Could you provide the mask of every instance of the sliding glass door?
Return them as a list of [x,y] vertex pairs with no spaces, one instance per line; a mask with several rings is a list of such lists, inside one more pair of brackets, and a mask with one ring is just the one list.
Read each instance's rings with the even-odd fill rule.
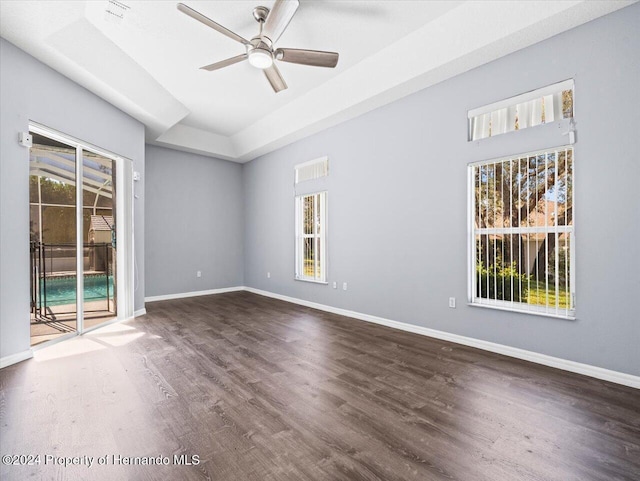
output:
[[[130,257],[118,252],[120,228],[131,237],[131,220],[124,209],[118,209],[116,201],[117,171],[127,178],[124,159],[104,155],[72,139],[67,143],[62,135],[33,128],[31,133],[33,141],[30,154],[31,294],[31,346],[81,332],[117,318],[120,304],[131,316],[130,297],[124,289],[131,285],[124,274],[130,269],[118,269],[119,260],[126,264]],[[131,247],[131,241],[123,239],[122,246]],[[127,219],[117,220],[119,210]],[[130,193],[131,189],[124,186],[123,191]],[[119,302],[118,291],[124,298]]]
[[115,161],[83,149],[82,153],[83,165],[83,232],[84,254],[88,262],[88,268],[84,270],[83,281],[84,311],[84,328],[92,327],[117,316],[117,305],[115,292],[116,284],[116,266],[117,262],[116,249],[117,241],[115,215]]
[[31,346],[77,331],[77,243],[76,148],[37,134],[32,134],[33,144],[30,150],[30,241],[31,263]]

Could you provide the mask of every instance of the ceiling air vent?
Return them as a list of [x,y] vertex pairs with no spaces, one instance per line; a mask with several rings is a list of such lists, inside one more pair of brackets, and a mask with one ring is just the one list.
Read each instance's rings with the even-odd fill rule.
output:
[[120,23],[124,20],[126,12],[131,8],[126,4],[117,0],[109,0],[106,2],[105,15],[105,19],[110,22],[116,23]]

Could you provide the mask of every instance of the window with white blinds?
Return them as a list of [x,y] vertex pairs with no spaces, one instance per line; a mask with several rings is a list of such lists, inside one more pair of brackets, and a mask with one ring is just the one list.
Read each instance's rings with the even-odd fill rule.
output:
[[571,79],[535,90],[472,110],[468,111],[469,140],[473,141],[535,126],[564,119],[573,117],[574,81]]
[[327,247],[326,243],[327,219],[327,191],[297,196],[295,200],[296,229],[296,250],[295,254],[296,262],[296,279],[301,280],[320,282],[326,282],[327,276]]
[[326,157],[321,158],[306,162],[295,166],[295,184],[302,182],[321,178],[328,175],[328,158]]
[[573,319],[575,312],[574,195],[574,157],[572,148],[568,146],[498,160],[475,163],[469,165],[469,195],[470,249],[469,296],[472,304]]

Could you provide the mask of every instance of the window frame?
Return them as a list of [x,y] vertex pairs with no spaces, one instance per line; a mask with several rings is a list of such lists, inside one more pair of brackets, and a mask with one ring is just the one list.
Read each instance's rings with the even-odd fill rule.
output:
[[[544,149],[512,155],[508,155],[493,159],[470,162],[467,168],[467,185],[468,207],[467,211],[468,245],[467,279],[468,283],[468,306],[488,308],[570,320],[576,319],[576,300],[575,215],[575,149],[571,143],[553,148]],[[573,212],[570,225],[561,226],[555,225],[546,225],[542,227],[492,228],[476,228],[475,169],[480,166],[508,162],[518,159],[529,158],[533,156],[546,155],[553,152],[570,151],[572,152],[571,167],[573,190],[571,205]],[[487,235],[495,234],[500,235],[534,233],[557,233],[556,246],[558,237],[564,233],[568,238],[570,248],[567,260],[569,273],[568,285],[569,289],[567,293],[569,305],[567,308],[552,308],[548,302],[546,306],[506,300],[483,298],[476,295],[477,290],[476,235],[483,233]],[[556,253],[556,267],[558,260],[558,254]]]
[[[295,280],[323,284],[328,284],[327,267],[328,265],[327,250],[328,214],[328,192],[323,190],[295,196],[295,267],[294,276]],[[304,234],[304,199],[313,196],[319,196],[319,202],[314,202],[314,209],[319,208],[319,215],[320,233],[317,232],[317,225],[314,221],[313,228],[314,232],[311,234]],[[314,252],[318,252],[317,245],[320,240],[320,260],[314,259],[314,277],[304,275],[304,240],[308,238],[314,239]],[[320,275],[315,274],[319,267]],[[314,220],[316,216],[314,211]]]

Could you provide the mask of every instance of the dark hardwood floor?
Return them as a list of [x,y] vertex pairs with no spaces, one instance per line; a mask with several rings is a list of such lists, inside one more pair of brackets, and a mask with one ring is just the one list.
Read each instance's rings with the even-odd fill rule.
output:
[[[395,330],[243,292],[147,304],[148,315],[37,352],[35,359],[0,370],[0,443],[2,455],[108,456],[107,466],[60,466],[42,462],[32,466],[1,466],[0,477],[3,481],[32,479],[185,480],[457,480],[520,481],[640,480],[640,391],[466,347]],[[199,455],[199,465],[139,466],[114,465],[112,456],[168,456],[172,462],[174,454]]]

